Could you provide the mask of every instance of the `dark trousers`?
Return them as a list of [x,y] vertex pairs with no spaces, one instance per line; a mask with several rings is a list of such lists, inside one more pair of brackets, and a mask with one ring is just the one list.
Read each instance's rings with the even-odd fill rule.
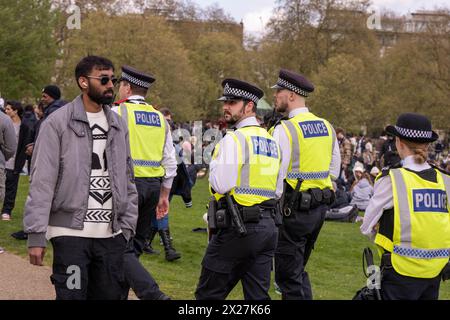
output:
[[15,201],[17,193],[20,174],[15,174],[13,170],[7,169],[6,168],[5,195],[2,212],[3,213],[11,214],[15,205]]
[[126,241],[123,235],[119,235],[113,238],[100,239],[73,237],[58,237],[51,240],[54,252],[52,282],[55,287],[57,300],[120,300],[124,284],[123,261],[124,253],[126,245]]
[[441,278],[440,274],[438,277],[430,279],[416,278],[404,276],[396,272],[392,266],[382,266],[382,272],[381,291],[383,300],[438,300]]
[[293,210],[291,217],[284,217],[283,223],[280,227],[278,245],[275,254],[275,280],[281,291],[283,300],[313,300],[312,291],[309,277],[305,269],[307,263],[324,222],[325,214],[327,209],[327,205],[322,205],[314,209],[307,211],[299,211]]
[[151,220],[152,214],[155,214],[156,209],[159,199],[161,183],[161,179],[151,178],[136,178],[136,185],[138,193],[138,201],[139,213],[136,230],[136,235],[130,242],[127,247],[125,254],[125,277],[128,284],[125,288],[123,294],[124,298],[127,298],[130,286],[140,300],[154,300],[160,298],[163,294],[160,290],[155,280],[140,262],[139,258],[142,254],[146,239],[150,236]]
[[213,236],[209,244],[202,263],[202,269],[198,285],[195,294],[197,300],[224,300],[240,280],[241,281],[245,300],[269,300],[270,298],[268,291],[270,287],[270,278],[272,263],[278,235],[277,228],[272,218],[263,218],[257,223],[246,223],[247,233],[246,237],[240,237],[238,233],[232,228],[219,230],[219,232]]

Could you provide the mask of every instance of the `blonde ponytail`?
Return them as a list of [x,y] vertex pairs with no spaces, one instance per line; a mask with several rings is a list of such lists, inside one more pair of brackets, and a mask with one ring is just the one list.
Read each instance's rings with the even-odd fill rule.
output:
[[416,143],[404,140],[401,141],[414,153],[414,160],[416,164],[424,164],[428,159],[428,149],[430,144],[428,143]]

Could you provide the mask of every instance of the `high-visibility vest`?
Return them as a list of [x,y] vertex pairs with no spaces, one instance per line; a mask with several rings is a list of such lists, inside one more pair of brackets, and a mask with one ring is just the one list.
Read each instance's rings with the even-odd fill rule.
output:
[[[237,146],[238,170],[238,179],[236,187],[231,190],[230,195],[234,197],[235,201],[242,206],[251,206],[256,205],[268,200],[276,198],[277,181],[280,168],[281,156],[279,147],[276,141],[263,128],[256,126],[250,126],[241,128],[233,132],[228,133],[234,139]],[[210,185],[210,189],[217,200],[219,200],[225,196],[214,192]],[[220,144],[218,144],[213,155],[213,159],[217,158]]]
[[168,128],[164,116],[150,105],[146,104],[140,104],[122,103],[119,108],[119,114],[124,118],[128,125],[131,156],[133,160],[135,177],[139,178],[152,177],[163,177],[165,174],[165,170],[162,166],[163,153],[166,140],[166,136]]
[[326,120],[320,118],[309,112],[305,113],[301,113],[294,117],[288,120],[281,121],[282,126],[288,136],[291,148],[291,158],[286,179],[287,183],[295,190],[299,179],[303,180],[300,191],[305,191],[309,189],[316,188],[323,189],[328,188],[332,189],[332,184],[330,174],[330,166],[332,159],[333,148],[336,138],[335,133],[330,123]]
[[379,233],[375,236],[375,243],[391,254],[392,265],[397,273],[406,276],[418,278],[432,278],[437,277],[449,260],[450,240],[450,209],[448,201],[450,194],[450,177],[437,170],[437,183],[423,179],[413,172],[402,168],[390,170],[389,174],[392,180],[394,209],[394,231],[392,240]]

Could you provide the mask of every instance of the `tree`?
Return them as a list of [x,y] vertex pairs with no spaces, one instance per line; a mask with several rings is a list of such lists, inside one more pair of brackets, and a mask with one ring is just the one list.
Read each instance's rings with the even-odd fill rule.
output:
[[315,0],[278,0],[274,14],[268,25],[268,33],[264,40],[271,46],[277,48],[278,52],[274,58],[278,65],[297,70],[301,70],[308,76],[317,71],[318,67],[326,64],[328,60],[335,55],[354,52],[361,46],[376,48],[376,40],[366,26],[368,1],[363,0],[359,1]]
[[139,69],[153,74],[157,80],[149,92],[149,100],[156,106],[162,105],[170,107],[177,115],[177,120],[185,120],[195,115],[194,102],[197,85],[197,78],[189,62],[188,52],[184,49],[180,41],[170,28],[162,17],[136,15],[116,16],[112,17],[102,12],[92,12],[84,17],[81,30],[72,30],[64,44],[64,64],[59,75],[60,80],[68,94],[72,97],[79,93],[73,74],[76,63],[83,57],[90,54],[100,55],[111,59],[117,68],[116,73],[119,77],[121,65],[130,65]]
[[376,107],[377,98],[376,91],[376,86],[377,82],[372,69],[366,65],[364,60],[351,55],[342,54],[332,58],[328,61],[327,65],[319,68],[319,72],[313,77],[316,89],[311,98],[310,105],[316,113],[331,121],[335,126],[339,126],[359,132],[362,126],[370,126],[377,125],[371,122],[374,118]]
[[196,71],[199,77],[199,87],[197,92],[197,107],[202,110],[202,116],[213,116],[218,117],[221,113],[221,109],[217,99],[222,92],[221,82],[226,78],[234,77],[246,80],[251,80],[248,75],[251,73],[247,62],[246,53],[241,44],[239,39],[227,33],[215,32],[203,34],[194,45],[195,49],[191,54],[191,58]]
[[0,68],[0,92],[5,97],[19,100],[24,99],[29,100],[39,95],[42,87],[50,83],[55,64],[56,54],[57,54],[54,33],[58,13],[50,10],[50,2],[46,0],[22,0],[14,1],[0,0],[0,57],[1,61]]

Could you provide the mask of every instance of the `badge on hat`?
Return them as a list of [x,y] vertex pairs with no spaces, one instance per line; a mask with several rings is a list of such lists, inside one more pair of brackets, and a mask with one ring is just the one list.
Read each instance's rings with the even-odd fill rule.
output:
[[307,79],[303,76],[294,72],[285,69],[281,69],[279,73],[279,77],[276,85],[273,86],[272,89],[286,89],[291,91],[299,95],[304,97],[308,97],[308,95],[314,91],[314,87],[312,83]]
[[156,79],[151,75],[140,71],[132,67],[128,66],[123,66],[122,69],[122,74],[120,79],[118,80],[120,81],[124,80],[137,86],[147,89],[154,83]]
[[246,100],[253,101],[257,105],[260,99],[264,96],[264,92],[259,88],[249,83],[240,80],[234,79],[225,79],[222,83],[224,90],[222,97],[219,98],[218,101],[223,101]]
[[432,130],[432,125],[430,120],[426,117],[422,115],[414,113],[407,113],[400,115],[395,126],[389,126],[385,129],[387,133],[412,142],[423,143],[430,143],[436,141],[439,137],[437,133]]

